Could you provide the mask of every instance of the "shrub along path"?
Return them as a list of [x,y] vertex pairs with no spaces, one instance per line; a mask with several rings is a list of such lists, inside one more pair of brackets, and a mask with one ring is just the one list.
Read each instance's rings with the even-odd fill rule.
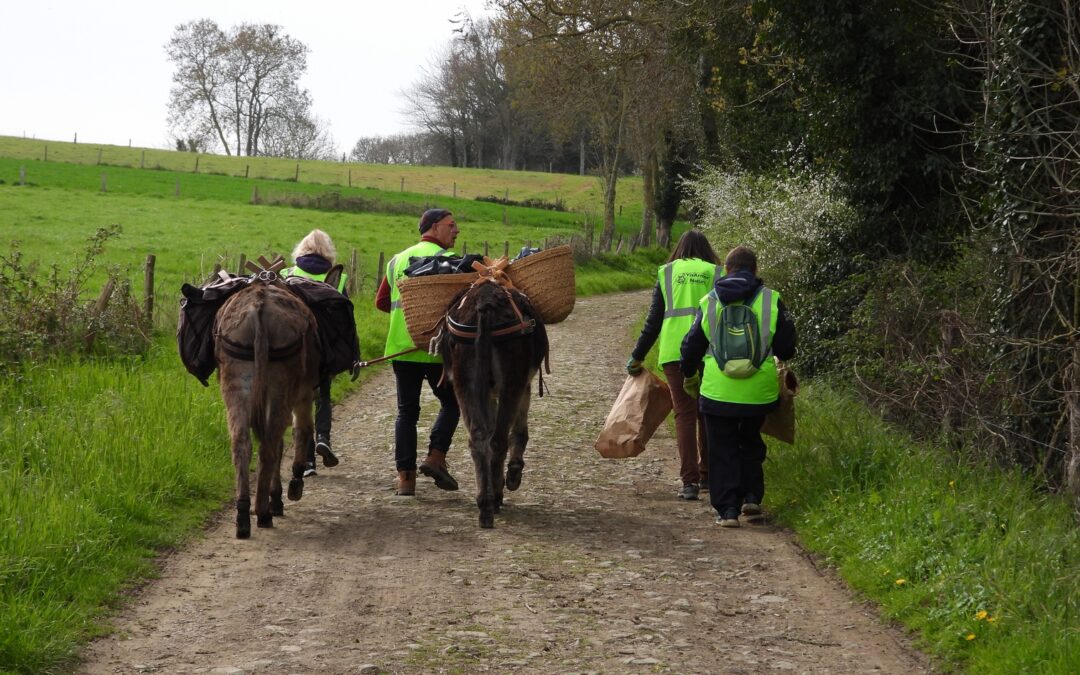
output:
[[[143,588],[116,620],[116,635],[88,647],[83,672],[502,672],[651,672],[754,673],[768,671],[926,673],[928,662],[827,573],[819,572],[784,531],[766,525],[720,530],[706,502],[680,502],[673,437],[664,427],[643,457],[618,461],[600,459],[591,446],[624,377],[621,370],[630,346],[622,335],[648,302],[648,292],[583,298],[568,321],[552,328],[551,394],[533,401],[530,444],[522,488],[510,496],[493,530],[479,530],[463,429],[450,456],[463,490],[443,493],[422,477],[416,498],[393,497],[392,431],[394,418],[393,378],[386,368],[335,410],[335,445],[342,464],[307,480],[303,501],[289,504],[273,530],[255,529],[249,541],[234,540],[231,508],[196,543],[164,560],[160,579]],[[425,395],[425,413],[430,416],[433,400]]]

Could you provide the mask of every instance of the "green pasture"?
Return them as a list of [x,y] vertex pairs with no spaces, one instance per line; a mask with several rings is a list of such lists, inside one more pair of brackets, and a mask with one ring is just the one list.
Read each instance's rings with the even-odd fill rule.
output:
[[[378,254],[390,255],[417,240],[416,214],[352,213],[249,204],[254,182],[232,177],[108,167],[108,192],[100,192],[101,167],[47,162],[0,159],[0,241],[6,256],[13,241],[36,268],[72,269],[91,235],[99,228],[118,223],[122,234],[109,240],[85,295],[92,298],[110,268],[141,289],[145,256],[155,254],[155,338],[144,355],[112,359],[59,356],[43,363],[23,363],[0,382],[0,565],[0,672],[39,672],[71,666],[85,640],[108,630],[108,617],[124,590],[153,574],[153,557],[197,533],[201,522],[231,499],[232,473],[223,410],[216,386],[205,388],[186,373],[177,357],[174,338],[180,284],[204,280],[217,262],[232,270],[239,255],[289,254],[296,241],[316,226],[332,234],[343,261],[356,249],[362,284],[353,299],[364,358],[381,355],[387,318],[373,307]],[[503,206],[440,198],[435,204],[455,210],[462,232],[456,248],[478,251],[487,240],[493,255],[550,237],[580,232],[580,215],[507,207],[509,225],[503,223]],[[604,255],[579,264],[576,273],[579,294],[650,286],[667,251],[646,248],[629,255]],[[425,205],[425,195],[372,194],[387,203],[399,199],[417,214]],[[356,386],[339,377],[333,389],[336,400]],[[288,190],[318,192],[327,186],[287,183]],[[26,185],[19,185],[19,166],[26,166]],[[276,183],[258,181],[259,188],[276,189]],[[181,181],[181,196],[175,196],[175,181]],[[623,220],[627,233],[635,227]]]
[[[465,200],[494,196],[520,202],[529,199],[550,202],[561,200],[573,211],[589,210],[597,217],[601,212],[603,187],[597,177],[554,173],[435,167],[304,161],[265,157],[233,157],[97,144],[0,136],[0,156],[20,161],[33,174],[36,161],[85,165],[106,170],[125,167],[174,172],[190,176],[207,174],[317,185],[319,189],[366,188],[391,194],[412,193],[440,199],[456,196]],[[639,177],[625,177],[618,182],[617,205],[623,217],[641,221],[642,185]]]

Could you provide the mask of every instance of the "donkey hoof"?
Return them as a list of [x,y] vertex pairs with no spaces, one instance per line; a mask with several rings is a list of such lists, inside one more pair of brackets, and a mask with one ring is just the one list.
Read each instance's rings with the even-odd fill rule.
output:
[[284,516],[284,505],[281,499],[277,498],[278,499],[272,499],[270,503],[270,510],[271,516]]
[[249,539],[251,531],[250,518],[238,516],[236,524],[236,539]]
[[488,529],[494,528],[494,513],[481,513],[479,516],[479,525],[481,528]]
[[511,464],[507,469],[506,475],[504,483],[507,490],[514,491],[520,487],[522,477],[523,465],[519,464]]
[[257,526],[260,528],[273,528],[273,515],[258,515],[257,518]]
[[303,482],[302,478],[294,478],[290,480],[288,491],[288,499],[291,501],[297,501],[302,498],[303,490]]

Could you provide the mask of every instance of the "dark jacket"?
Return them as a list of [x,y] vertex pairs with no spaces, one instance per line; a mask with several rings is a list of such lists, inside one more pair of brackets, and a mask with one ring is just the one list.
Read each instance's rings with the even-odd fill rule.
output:
[[659,337],[663,325],[664,301],[659,281],[655,286],[651,304],[640,335],[631,355],[635,360],[643,361]]
[[[709,346],[707,329],[702,327],[703,316],[699,307],[692,327],[682,342],[680,367],[685,377],[702,371],[704,358]],[[724,304],[751,298],[764,283],[750,272],[741,271],[727,275],[716,282],[715,288],[720,301]],[[778,303],[777,327],[772,337],[772,348],[774,356],[785,361],[794,358],[796,351],[796,333],[794,324],[781,299]],[[714,401],[702,396],[699,400],[699,409],[702,413],[726,417],[760,415],[766,414],[776,407],[776,403],[760,405],[731,403]]]

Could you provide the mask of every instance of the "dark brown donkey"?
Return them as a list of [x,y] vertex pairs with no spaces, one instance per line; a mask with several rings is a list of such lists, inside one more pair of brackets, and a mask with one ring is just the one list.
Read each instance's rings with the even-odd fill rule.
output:
[[503,501],[503,489],[514,491],[520,486],[528,437],[527,419],[531,395],[531,382],[548,354],[548,341],[544,325],[526,296],[515,290],[508,290],[494,282],[482,281],[454,299],[446,319],[448,338],[441,341],[441,350],[469,436],[469,444],[475,468],[480,527],[494,528],[494,514],[499,511]]
[[303,489],[304,447],[313,440],[312,402],[318,376],[319,357],[315,318],[307,306],[275,279],[271,272],[263,274],[268,281],[255,281],[229,298],[217,313],[214,329],[215,353],[219,368],[220,385],[226,408],[236,477],[237,538],[248,538],[250,534],[250,507],[249,468],[253,449],[250,429],[259,442],[255,509],[258,527],[273,527],[273,515],[284,515],[280,471],[286,427],[293,422],[294,457],[288,495],[290,500],[300,500]]

